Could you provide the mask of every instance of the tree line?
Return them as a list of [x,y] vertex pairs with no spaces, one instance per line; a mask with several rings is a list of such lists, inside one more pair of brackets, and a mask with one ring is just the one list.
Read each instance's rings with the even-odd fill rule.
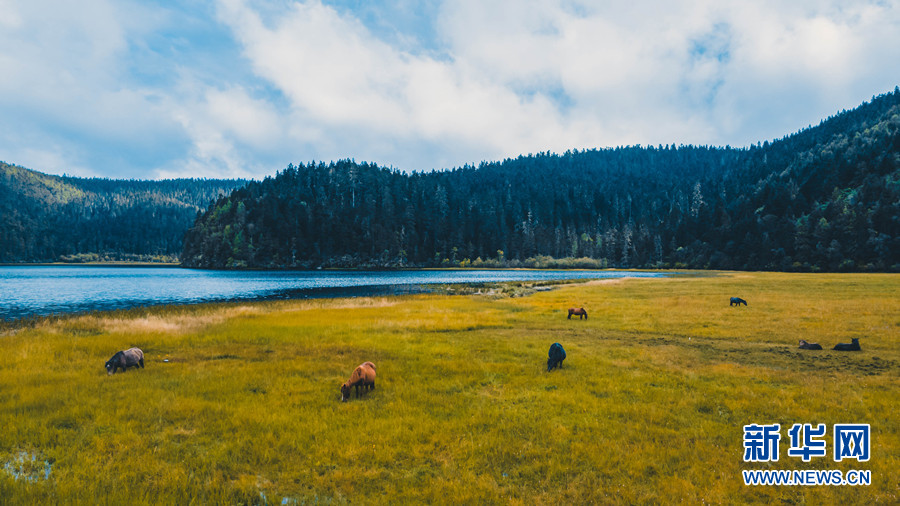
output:
[[180,179],[159,181],[119,180],[52,176],[0,161],[0,263],[24,262],[153,261],[177,261],[183,248],[183,236],[202,210],[216,199],[247,183],[243,180]]
[[405,173],[372,164],[348,160],[291,165],[266,180],[252,182],[213,202],[186,232],[181,260],[185,266],[209,268],[261,268],[495,266],[677,268],[810,271],[900,271],[900,90],[896,89],[785,138],[744,148],[693,146],[624,147],[537,154],[443,171]]

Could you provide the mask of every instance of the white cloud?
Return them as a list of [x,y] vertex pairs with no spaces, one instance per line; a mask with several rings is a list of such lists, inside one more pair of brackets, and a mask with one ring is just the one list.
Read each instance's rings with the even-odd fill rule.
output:
[[[873,86],[859,82],[880,64],[864,57],[873,47],[868,35],[874,23],[892,22],[880,12],[884,6],[868,5],[855,9],[812,2],[783,6],[779,3],[726,4],[704,1],[682,3],[652,2],[597,7],[593,2],[445,1],[434,23],[444,47],[439,57],[411,53],[380,40],[360,22],[316,1],[292,3],[281,15],[264,18],[241,0],[222,1],[222,19],[233,28],[256,72],[283,92],[292,103],[291,121],[315,125],[315,155],[324,158],[357,157],[419,169],[540,151],[641,143],[745,144],[786,134],[805,125],[795,104],[799,93],[808,99],[804,107],[821,106],[814,114],[827,115],[838,108],[837,99],[863,100],[854,90]],[[422,154],[415,146],[429,146]]]
[[238,88],[224,90],[213,89],[208,90],[205,104],[210,122],[226,133],[234,137],[236,141],[249,145],[256,149],[273,149],[283,141],[282,133],[283,127],[281,119],[278,113],[270,103],[251,97],[246,90]]
[[193,82],[185,82],[179,98],[192,97],[172,106],[174,116],[190,143],[190,148],[184,157],[155,170],[154,176],[160,178],[186,177],[229,178],[261,177],[276,170],[254,158],[254,153],[278,151],[291,140],[285,133],[288,129],[284,121],[272,104],[254,97],[245,89],[237,87],[222,90]]
[[797,1],[725,2],[715,1],[604,3],[579,0],[446,0],[392,20],[404,2],[371,3],[362,8],[334,8],[317,1],[246,2],[242,0],[161,4],[88,0],[75,5],[42,0],[0,1],[0,113],[11,120],[0,126],[0,158],[42,170],[126,177],[199,176],[265,176],[292,162],[352,157],[411,170],[450,167],[533,152],[622,145],[679,143],[744,145],[784,135],[900,84],[900,9],[897,2]]
[[[888,91],[900,81],[900,68],[885,63],[900,60],[900,47],[897,36],[900,25],[900,6],[857,3],[848,5],[838,2],[829,4],[810,2],[797,4],[746,4],[739,8],[717,12],[717,17],[727,23],[733,35],[730,59],[722,69],[722,83],[710,110],[710,122],[722,128],[721,141],[742,145],[785,135],[845,108],[851,108],[877,93]],[[892,30],[893,36],[883,33]]]
[[128,81],[128,55],[130,38],[139,39],[151,29],[156,17],[138,5],[128,6],[103,0],[88,0],[74,4],[37,0],[23,2],[8,2],[0,5],[1,18],[12,20],[0,33],[0,64],[4,77],[0,81],[0,110],[8,120],[0,128],[0,145],[11,161],[46,171],[83,175],[106,174],[120,169],[123,177],[139,176],[126,170],[128,157],[143,156],[171,137],[168,131],[173,124],[167,112],[161,108],[152,91]]
[[419,156],[408,156],[406,146],[423,143],[434,147],[438,160],[449,161],[455,151],[454,164],[545,148],[566,149],[569,139],[577,139],[588,125],[566,124],[552,102],[542,93],[524,95],[483,73],[467,59],[445,61],[400,51],[375,38],[364,26],[318,3],[296,4],[272,26],[267,26],[260,16],[240,2],[223,3],[223,18],[233,26],[257,72],[276,86],[291,100],[293,122],[318,124],[322,131],[318,156],[325,158],[358,157],[412,169],[425,169],[442,167]]

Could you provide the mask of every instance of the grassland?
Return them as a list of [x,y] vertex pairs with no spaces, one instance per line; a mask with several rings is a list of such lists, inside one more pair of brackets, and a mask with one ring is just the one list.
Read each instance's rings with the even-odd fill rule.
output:
[[[900,498],[900,339],[899,276],[723,273],[714,277],[629,280],[568,285],[518,298],[430,295],[159,308],[82,316],[6,330],[0,337],[0,500],[6,504],[229,504],[452,503],[473,504],[672,503],[897,504]],[[871,461],[833,461],[830,456],[807,462],[787,456],[787,428],[797,423],[854,423],[872,424]],[[745,487],[742,469],[868,469],[873,474],[870,487]],[[743,463],[743,424],[781,423],[781,460],[766,464]],[[356,365],[369,359],[378,365],[377,388],[361,400],[339,403],[339,387]],[[146,369],[107,376],[102,365],[114,351],[138,345],[146,354]],[[556,340],[569,352],[562,370],[545,373],[546,349]],[[830,347],[859,336],[864,351],[841,354]],[[584,305],[591,317],[586,321],[566,320],[565,308]],[[798,338],[823,344],[823,352],[797,350]],[[748,307],[728,307],[732,294],[748,299]]]

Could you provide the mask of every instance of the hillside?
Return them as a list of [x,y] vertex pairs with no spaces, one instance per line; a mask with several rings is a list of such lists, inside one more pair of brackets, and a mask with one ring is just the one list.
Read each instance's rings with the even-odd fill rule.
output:
[[841,112],[817,125],[778,140],[741,149],[694,146],[629,147],[526,156],[452,170],[408,174],[350,160],[287,167],[273,178],[251,183],[212,205],[185,235],[184,265],[208,268],[306,268],[318,266],[514,266],[669,267],[728,269],[825,271],[900,270],[900,88],[849,111]]
[[52,176],[17,166],[0,162],[0,262],[33,262],[118,260],[175,261],[181,252],[183,235],[201,210],[213,200],[246,183],[238,180],[211,180],[189,179],[150,181],[92,179]]

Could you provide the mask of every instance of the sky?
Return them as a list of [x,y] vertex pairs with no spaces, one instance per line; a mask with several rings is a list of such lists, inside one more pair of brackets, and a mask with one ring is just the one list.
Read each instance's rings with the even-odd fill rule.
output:
[[126,179],[267,177],[293,163],[352,159],[408,171],[431,171],[534,153],[635,145],[687,144],[742,147],[783,137],[900,85],[900,0],[868,1],[838,0],[634,0],[630,1],[530,0],[309,0],[158,0],[0,0],[0,160],[48,173]]

